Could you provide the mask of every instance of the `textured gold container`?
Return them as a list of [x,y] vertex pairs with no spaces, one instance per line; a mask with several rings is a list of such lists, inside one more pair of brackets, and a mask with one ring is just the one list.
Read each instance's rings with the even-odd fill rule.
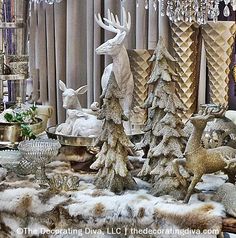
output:
[[207,61],[209,82],[210,92],[210,103],[228,105],[229,76],[231,59],[234,41],[236,30],[236,26],[235,22],[231,21],[226,21],[222,22],[209,22],[205,25],[202,26],[202,35],[204,40],[206,52],[206,57]]
[[[128,50],[128,53],[130,61],[131,70],[133,75],[134,81],[133,108],[138,107],[142,107],[148,95],[148,87],[147,82],[151,73],[152,67],[152,63],[153,62],[149,61],[154,51],[153,50],[137,49],[135,50]],[[143,125],[146,120],[147,115],[147,111],[146,110],[142,110],[140,111],[133,111],[133,113],[131,117],[131,120],[133,124]]]
[[[20,123],[0,123],[0,147],[16,147],[20,141],[24,140],[23,139],[21,135],[21,128]],[[37,135],[43,132],[44,131],[43,126],[43,121],[39,118],[37,118],[38,122],[34,124],[29,125],[35,135]]]
[[177,80],[178,88],[177,92],[180,98],[186,107],[186,111],[181,114],[183,121],[185,121],[196,111],[197,107],[198,84],[199,72],[199,58],[200,54],[199,33],[199,26],[193,23],[183,22],[171,23],[172,44],[173,50],[173,56],[176,58],[179,76]]

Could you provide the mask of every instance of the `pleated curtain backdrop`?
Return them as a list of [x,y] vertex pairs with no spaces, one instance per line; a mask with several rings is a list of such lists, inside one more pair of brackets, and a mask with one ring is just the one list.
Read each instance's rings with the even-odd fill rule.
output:
[[52,105],[56,112],[51,121],[51,125],[65,121],[65,111],[62,106],[62,94],[58,87],[58,80],[64,81],[68,87],[76,89],[81,86],[87,84],[89,87],[88,93],[79,97],[83,107],[89,107],[93,101],[99,101],[101,90],[100,82],[104,67],[111,62],[110,56],[97,56],[94,49],[107,40],[114,37],[114,33],[105,31],[98,26],[94,19],[94,14],[101,13],[101,15],[106,17],[108,8],[120,17],[121,11],[121,6],[131,13],[132,25],[131,30],[125,43],[128,49],[154,49],[156,45],[158,37],[158,13],[152,6],[152,0],[149,1],[149,9],[145,9],[145,1],[139,1],[139,8],[136,7],[136,0],[64,0],[60,3],[49,5],[44,3],[38,4],[32,3],[31,7],[30,26],[30,40],[29,44],[30,60],[30,73],[33,83],[33,100],[46,104]]

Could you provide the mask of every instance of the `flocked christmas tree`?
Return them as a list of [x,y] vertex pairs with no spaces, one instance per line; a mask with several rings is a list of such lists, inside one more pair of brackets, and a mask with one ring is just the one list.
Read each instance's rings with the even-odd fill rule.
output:
[[175,60],[168,52],[163,42],[163,39],[160,38],[157,47],[151,60],[156,61],[148,83],[151,87],[152,91],[149,95],[144,105],[145,108],[148,108],[148,119],[144,130],[145,132],[143,142],[143,146],[149,146],[149,150],[147,155],[147,159],[144,164],[142,169],[139,174],[139,176],[150,176],[153,185],[151,191],[153,195],[159,196],[168,194],[180,199],[185,195],[185,188],[181,185],[175,175],[172,161],[179,157],[183,157],[182,153],[184,148],[184,134],[182,130],[183,124],[178,114],[179,110],[184,110],[184,106],[176,93],[176,87],[174,79],[177,75],[173,69]]
[[134,147],[134,146],[124,132],[123,121],[127,121],[128,119],[124,114],[119,100],[123,97],[117,83],[113,72],[112,72],[109,80],[107,88],[102,96],[103,100],[103,104],[102,108],[99,113],[98,119],[104,120],[103,129],[96,143],[102,143],[101,151],[97,155],[97,159],[91,166],[92,169],[97,169],[99,170],[96,176],[95,183],[97,188],[105,188],[110,190],[116,193],[120,193],[126,189],[136,189],[137,187],[136,183],[132,177],[129,170],[131,170],[132,166],[128,159],[128,152],[130,148]]

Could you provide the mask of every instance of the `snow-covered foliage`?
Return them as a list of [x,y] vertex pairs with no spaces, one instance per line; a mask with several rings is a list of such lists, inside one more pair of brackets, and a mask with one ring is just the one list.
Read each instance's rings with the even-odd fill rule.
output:
[[97,143],[103,144],[101,150],[97,155],[97,159],[91,166],[92,169],[96,169],[100,171],[98,171],[95,183],[98,188],[105,188],[109,189],[114,192],[119,193],[126,189],[136,189],[136,184],[131,175],[129,171],[132,167],[128,159],[128,148],[134,147],[125,133],[123,125],[123,121],[127,121],[128,119],[125,115],[120,103],[120,98],[122,98],[122,93],[119,88],[117,83],[113,72],[112,72],[106,89],[102,96],[104,98],[104,102],[102,108],[99,112],[98,119],[104,120],[102,131],[100,135],[97,140]]
[[147,160],[138,176],[151,176],[153,183],[152,194],[159,195],[170,194],[178,198],[183,198],[184,189],[175,177],[172,161],[176,158],[183,156],[184,142],[183,124],[178,114],[179,110],[184,110],[184,106],[181,101],[176,92],[175,81],[176,74],[174,70],[174,65],[175,59],[170,55],[165,46],[162,38],[161,37],[151,60],[155,60],[155,65],[150,77],[148,84],[152,86],[152,90],[144,105],[149,111],[145,129],[144,128],[145,133],[143,141],[143,147],[149,146],[149,150],[147,156]]

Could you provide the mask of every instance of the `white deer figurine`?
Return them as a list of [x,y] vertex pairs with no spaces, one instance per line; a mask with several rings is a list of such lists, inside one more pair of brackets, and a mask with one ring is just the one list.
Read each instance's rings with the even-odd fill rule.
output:
[[61,81],[59,81],[59,87],[63,92],[63,106],[67,111],[67,117],[66,121],[58,126],[56,130],[56,133],[60,134],[76,136],[85,136],[83,137],[97,136],[101,130],[102,126],[102,122],[99,120],[97,120],[96,113],[98,110],[98,103],[94,102],[91,106],[91,109],[85,109],[81,107],[78,96],[80,94],[84,94],[88,89],[87,85],[83,86],[76,90],[69,88],[67,88],[65,84]]
[[[122,19],[121,24],[117,15],[114,16],[108,9],[108,18],[103,18],[104,22],[103,21],[100,14],[95,15],[95,19],[99,26],[106,30],[111,32],[116,33],[115,37],[107,41],[101,45],[96,49],[96,53],[100,55],[104,54],[105,55],[109,55],[112,57],[113,63],[107,66],[104,71],[102,78],[102,83],[101,81],[103,91],[106,89],[110,75],[113,70],[117,83],[124,96],[124,97],[121,101],[121,105],[124,112],[129,119],[132,104],[133,96],[134,85],[133,76],[130,67],[129,57],[128,56],[127,51],[124,45],[124,41],[126,37],[130,30],[131,24],[131,17],[128,11],[128,21],[126,12],[124,8],[122,8]],[[103,23],[105,22],[108,24]]]
[[63,102],[63,108],[68,109],[82,109],[81,105],[79,101],[78,95],[86,93],[88,89],[87,85],[85,85],[81,87],[76,90],[75,90],[71,88],[67,88],[65,84],[60,80],[59,81],[59,87],[62,92]]

